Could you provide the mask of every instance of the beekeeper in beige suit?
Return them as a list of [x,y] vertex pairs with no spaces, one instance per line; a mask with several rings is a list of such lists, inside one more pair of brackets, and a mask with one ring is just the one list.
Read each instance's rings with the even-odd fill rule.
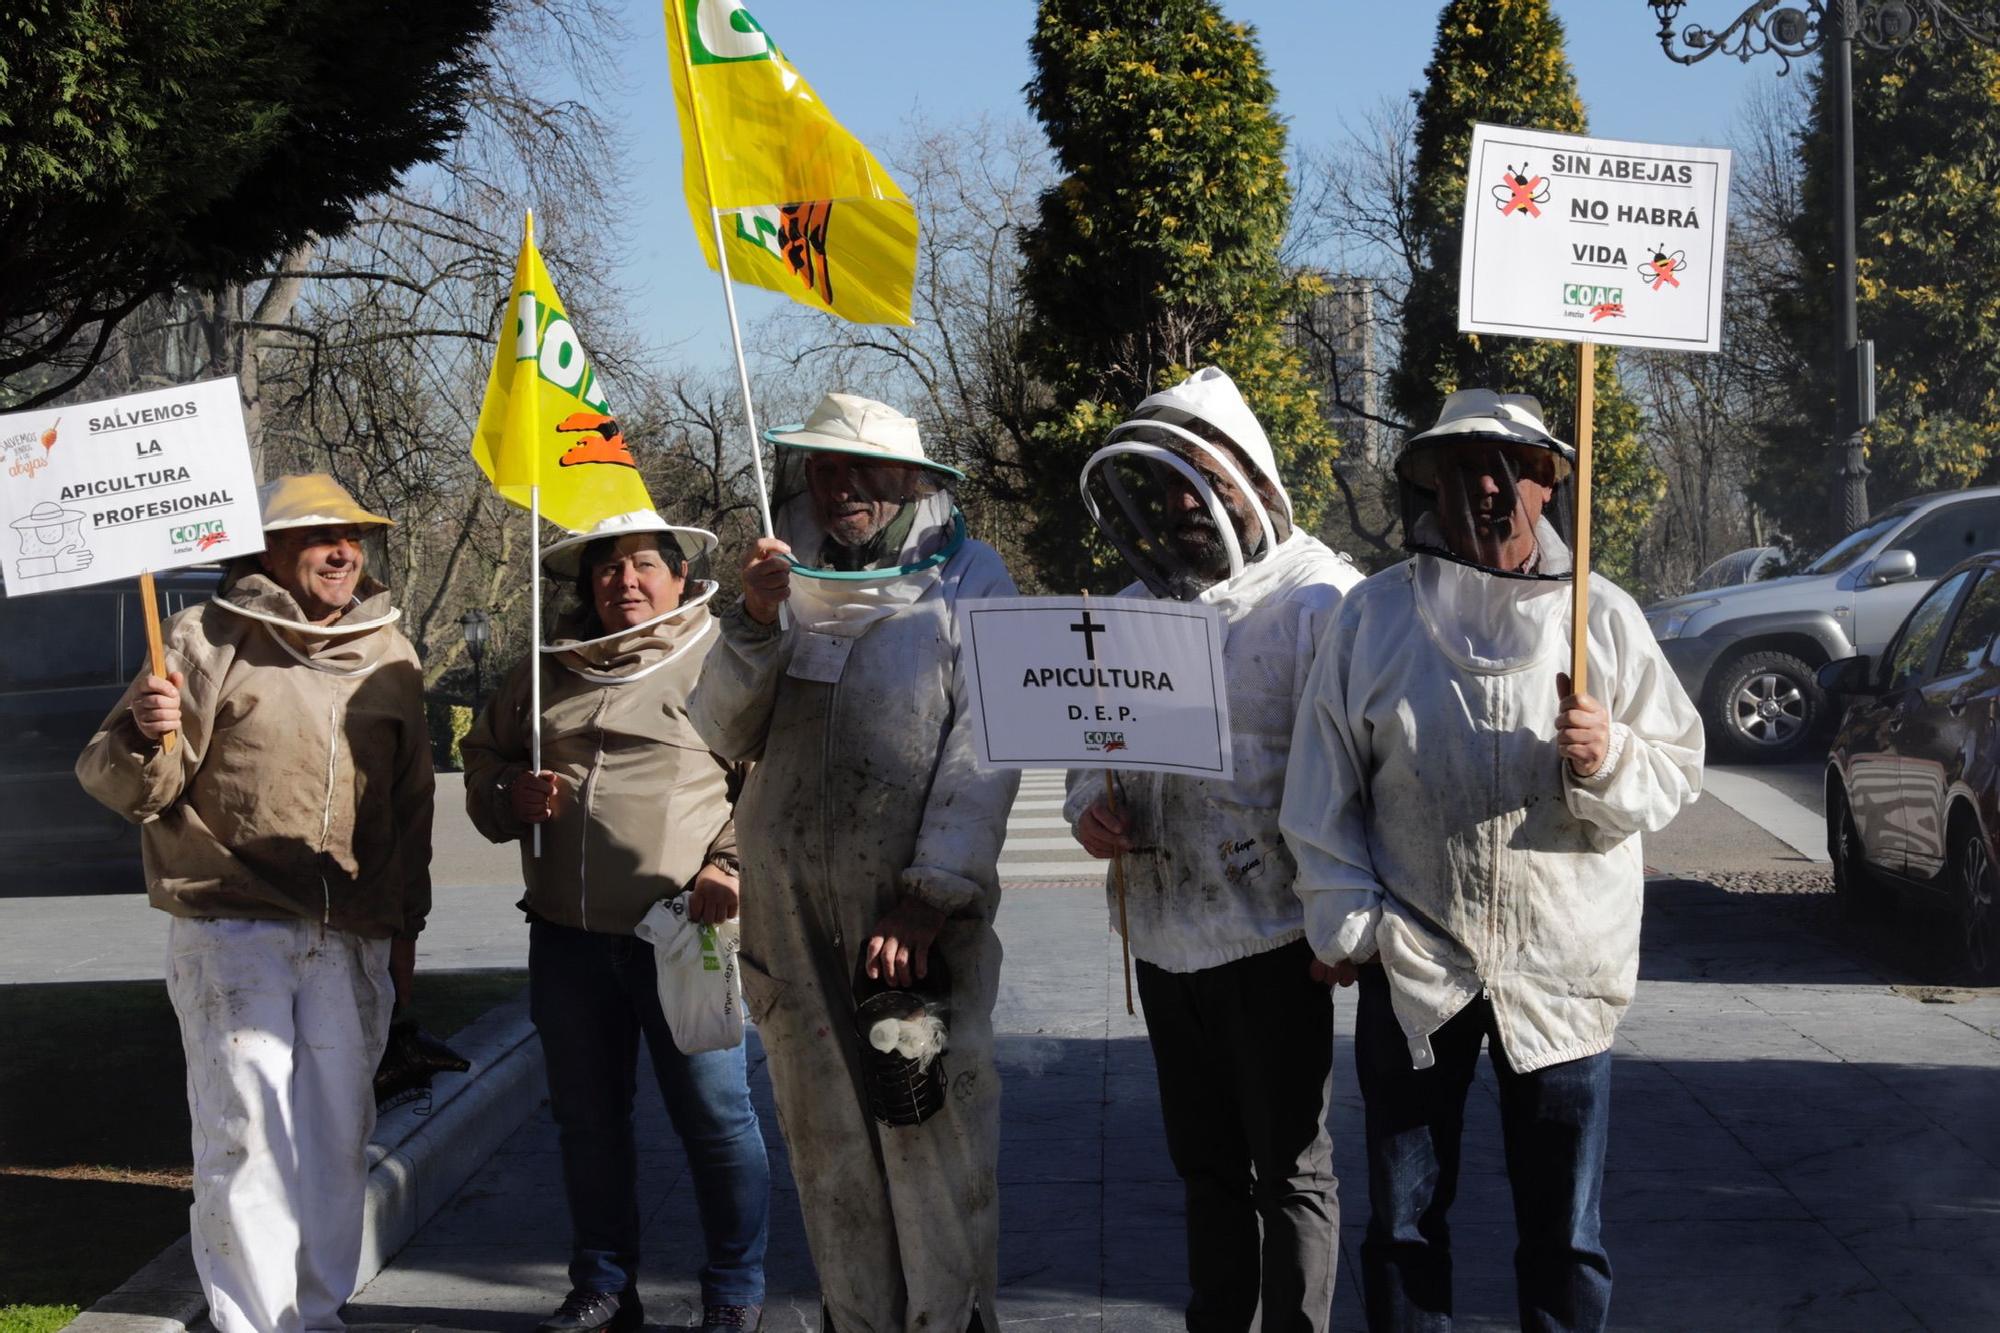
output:
[[149,901],[169,915],[167,981],[186,1049],[194,1160],[190,1239],[214,1326],[223,1333],[336,1329],[357,1275],[367,1174],[366,1146],[376,1118],[372,1076],[385,1046],[394,997],[408,997],[416,940],[428,914],[433,781],[418,662],[384,586],[366,575],[362,539],[392,522],[362,509],[330,476],[282,476],[260,490],[267,549],[232,563],[215,598],[172,617],[164,635],[169,675],[137,678],[78,759],[77,776],[97,799],[140,826]]

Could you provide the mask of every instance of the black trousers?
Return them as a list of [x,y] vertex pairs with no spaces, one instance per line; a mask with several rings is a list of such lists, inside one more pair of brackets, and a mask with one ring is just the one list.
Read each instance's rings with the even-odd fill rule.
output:
[[1170,1155],[1185,1188],[1189,1282],[1193,1291],[1185,1317],[1189,1333],[1245,1333],[1262,1299],[1264,1333],[1323,1333],[1329,1324],[1335,1272],[1339,1210],[1326,1117],[1331,1094],[1332,1004],[1330,988],[1310,979],[1311,948],[1302,940],[1272,951],[1193,973],[1172,973],[1141,961],[1137,966],[1138,988],[1155,1060]]

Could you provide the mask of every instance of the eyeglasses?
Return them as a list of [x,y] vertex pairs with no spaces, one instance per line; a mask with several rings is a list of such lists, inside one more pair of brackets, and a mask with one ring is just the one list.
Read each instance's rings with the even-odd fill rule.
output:
[[860,460],[848,455],[832,453],[814,453],[806,459],[806,477],[813,490],[821,494],[847,494],[878,502],[909,503],[935,495],[942,488],[938,478],[928,469],[908,464]]

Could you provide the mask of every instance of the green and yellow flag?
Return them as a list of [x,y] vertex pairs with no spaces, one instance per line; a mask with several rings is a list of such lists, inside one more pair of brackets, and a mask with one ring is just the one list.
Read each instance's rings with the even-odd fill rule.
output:
[[565,312],[535,245],[530,213],[498,339],[498,344],[472,446],[473,458],[505,499],[522,508],[530,507],[530,487],[540,486],[540,511],[545,518],[572,531],[585,531],[606,517],[651,508],[651,500],[615,418],[610,414],[603,386]]
[[711,208],[720,209],[730,275],[857,323],[909,324],[918,227],[913,205],[867,149],[843,128],[739,0],[664,0],[669,54],[684,150],[684,190],[695,229],[711,269],[718,267]]

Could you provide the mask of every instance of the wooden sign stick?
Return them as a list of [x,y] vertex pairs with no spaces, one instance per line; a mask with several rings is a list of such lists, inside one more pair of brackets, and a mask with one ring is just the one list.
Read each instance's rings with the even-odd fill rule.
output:
[[[164,653],[162,629],[155,582],[150,570],[140,572],[139,581],[149,656],[149,669],[152,675],[166,679],[168,674]],[[177,733],[167,732],[160,739],[162,754],[172,754],[176,747]]]
[[1574,442],[1577,454],[1575,466],[1575,540],[1573,554],[1571,692],[1580,696],[1587,691],[1588,621],[1592,485],[1592,436],[1595,400],[1595,345],[1587,341],[1578,343],[1578,379]]

